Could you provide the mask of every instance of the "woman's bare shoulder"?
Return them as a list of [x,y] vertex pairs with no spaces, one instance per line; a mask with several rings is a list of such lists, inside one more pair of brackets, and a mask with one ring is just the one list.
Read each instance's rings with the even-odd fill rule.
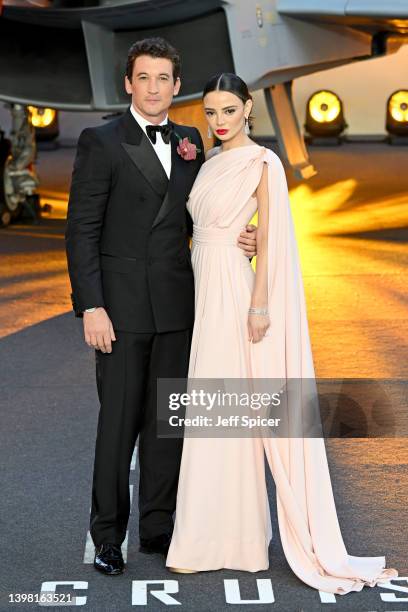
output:
[[216,155],[221,150],[221,146],[217,146],[210,149],[206,152],[205,157],[206,161],[207,161]]

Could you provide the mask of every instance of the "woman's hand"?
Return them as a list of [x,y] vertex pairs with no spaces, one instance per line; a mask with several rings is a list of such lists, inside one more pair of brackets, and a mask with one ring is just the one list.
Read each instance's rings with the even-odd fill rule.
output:
[[249,314],[248,317],[248,325],[249,341],[255,343],[261,341],[270,325],[269,315]]

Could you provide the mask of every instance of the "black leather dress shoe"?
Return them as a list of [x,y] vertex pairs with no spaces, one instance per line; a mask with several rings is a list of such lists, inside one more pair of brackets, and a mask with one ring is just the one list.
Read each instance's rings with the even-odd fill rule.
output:
[[124,569],[124,563],[120,546],[115,544],[104,543],[95,547],[95,552],[94,567],[100,571],[108,575],[116,575],[122,573]]
[[140,546],[139,551],[143,553],[150,554],[157,553],[167,555],[167,554],[172,536],[171,534],[162,534],[151,539],[140,538]]

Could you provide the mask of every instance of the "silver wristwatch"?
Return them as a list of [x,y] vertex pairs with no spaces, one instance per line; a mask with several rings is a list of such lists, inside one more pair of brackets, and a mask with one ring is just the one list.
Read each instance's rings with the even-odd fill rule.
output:
[[85,312],[91,313],[94,312],[96,309],[96,307],[94,307],[90,308],[85,309],[84,313]]

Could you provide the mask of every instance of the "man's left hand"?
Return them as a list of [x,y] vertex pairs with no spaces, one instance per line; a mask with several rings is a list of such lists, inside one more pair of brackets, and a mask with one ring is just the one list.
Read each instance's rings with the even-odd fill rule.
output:
[[257,253],[256,248],[256,235],[257,227],[251,224],[246,226],[246,229],[241,232],[237,243],[239,247],[243,250],[246,256],[250,258],[254,257]]

